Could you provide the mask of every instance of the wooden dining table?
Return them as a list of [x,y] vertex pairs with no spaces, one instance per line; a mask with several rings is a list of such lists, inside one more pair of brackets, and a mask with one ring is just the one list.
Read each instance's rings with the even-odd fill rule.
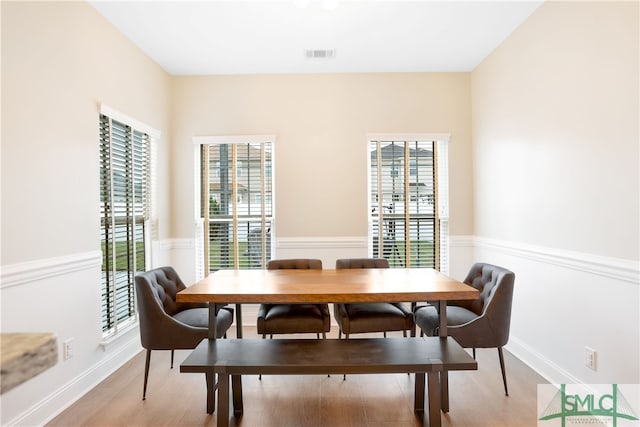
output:
[[393,268],[377,269],[299,270],[292,269],[280,270],[219,270],[178,293],[177,302],[209,302],[209,339],[215,339],[216,312],[225,304],[235,304],[250,303],[346,303],[369,302],[429,302],[439,305],[440,319],[439,335],[443,337],[447,335],[446,313],[446,300],[473,300],[479,297],[478,291],[474,288],[430,268]]
[[[178,293],[176,298],[177,302],[209,302],[209,339],[216,339],[216,322],[217,312],[226,304],[236,304],[236,330],[238,339],[242,337],[242,323],[241,304],[246,303],[280,303],[284,304],[307,303],[344,303],[385,302],[404,303],[427,302],[436,305],[440,314],[439,337],[447,337],[446,309],[448,300],[471,300],[479,298],[479,293],[475,288],[430,268],[375,268],[373,269],[301,270],[293,269],[271,270],[262,269],[248,270],[219,270]],[[440,375],[441,410],[448,413],[448,374],[446,370]],[[242,387],[239,374],[232,377],[234,387],[241,391]]]

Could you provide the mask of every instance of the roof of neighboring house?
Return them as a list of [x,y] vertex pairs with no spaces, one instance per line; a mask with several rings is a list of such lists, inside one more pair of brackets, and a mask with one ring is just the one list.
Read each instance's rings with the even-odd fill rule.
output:
[[[220,182],[210,182],[209,185],[210,190],[214,191],[215,192],[221,192],[222,187]],[[247,190],[246,186],[242,185],[243,184],[238,184],[238,192],[247,192]],[[229,183],[227,186],[227,192],[230,193],[232,192],[232,187]]]
[[[400,158],[404,158],[404,145],[388,143],[388,145],[383,146],[380,151],[383,160],[388,160]],[[425,157],[432,157],[433,154],[431,150],[424,149],[420,148],[417,149],[409,147],[409,154],[410,158]],[[375,159],[377,155],[374,149],[371,153],[371,158]]]

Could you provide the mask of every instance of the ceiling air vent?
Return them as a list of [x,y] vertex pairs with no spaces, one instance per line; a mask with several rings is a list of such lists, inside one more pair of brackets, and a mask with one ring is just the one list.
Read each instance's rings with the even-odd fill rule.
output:
[[335,58],[336,53],[336,49],[309,49],[305,51],[305,57],[308,59],[330,59]]

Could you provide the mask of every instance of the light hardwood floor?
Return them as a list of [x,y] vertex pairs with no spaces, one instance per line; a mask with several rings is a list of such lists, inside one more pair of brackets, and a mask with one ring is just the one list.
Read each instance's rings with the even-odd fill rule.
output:
[[[388,375],[348,375],[345,381],[341,375],[323,376],[263,376],[262,381],[256,376],[243,376],[244,416],[238,420],[231,418],[230,426],[253,427],[388,427],[421,426],[421,420],[413,413],[413,375],[401,374]],[[141,400],[144,369],[144,352],[142,352],[49,423],[48,426],[216,426],[216,415],[206,415],[206,392],[204,375],[180,373],[179,365],[190,351],[176,351],[175,366],[170,370],[170,351],[153,351],[146,401]],[[546,383],[544,379],[505,350],[505,359],[510,396],[504,396],[497,349],[479,349],[477,353],[478,371],[450,372],[450,412],[442,416],[442,426],[512,427],[537,426],[537,384]],[[255,328],[244,328],[245,337],[255,337]]]

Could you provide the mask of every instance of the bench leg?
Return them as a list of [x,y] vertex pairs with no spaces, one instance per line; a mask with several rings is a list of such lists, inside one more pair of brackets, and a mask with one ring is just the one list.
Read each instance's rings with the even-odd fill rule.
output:
[[[441,404],[443,413],[449,412],[448,384],[448,370],[443,370],[440,374],[441,398]],[[443,300],[439,302],[437,307],[439,314],[439,324],[438,333],[441,338],[445,338],[447,335],[447,302]]]
[[215,388],[214,373],[205,373],[206,384],[207,390],[206,402],[207,408],[207,414],[213,414],[215,410]]
[[218,374],[218,406],[217,423],[217,427],[228,427],[229,423],[229,374]]
[[429,423],[429,427],[441,427],[441,416],[440,411],[441,407],[440,396],[441,398],[438,376],[438,372],[427,372],[428,389]]
[[414,412],[424,412],[425,392],[425,372],[416,372],[415,375],[414,405]]
[[238,418],[242,416],[243,412],[243,398],[241,376],[239,375],[232,375],[232,388],[233,400],[234,416]]
[[443,412],[449,412],[449,404],[448,381],[448,370],[444,370],[440,372],[440,378],[441,400],[441,407]]

